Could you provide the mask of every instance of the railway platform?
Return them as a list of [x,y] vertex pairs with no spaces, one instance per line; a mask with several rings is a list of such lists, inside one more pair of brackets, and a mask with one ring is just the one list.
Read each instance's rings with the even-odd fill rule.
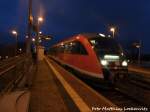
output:
[[93,112],[102,111],[102,109],[111,109],[112,107],[117,108],[117,106],[94,90],[83,82],[77,78],[72,74],[64,69],[63,67],[59,65],[48,57],[45,57],[44,60],[40,61],[36,64],[33,64],[31,68],[30,73],[26,75],[28,77],[22,81],[16,87],[16,88],[10,91],[6,92],[2,95],[0,95],[0,112],[52,112],[89,112]]
[[33,82],[33,84],[30,89],[31,93],[31,94],[30,106],[31,112],[51,112],[49,111],[59,112],[63,111],[65,112],[69,112],[67,107],[64,102],[62,98],[56,83],[55,83],[54,79],[52,75],[53,74],[52,72],[48,67],[44,61],[40,61],[38,64],[38,68],[37,73]]
[[[44,57],[44,59],[35,64],[32,64],[32,65],[29,70],[28,74],[25,75],[26,77],[22,82],[17,84],[19,85],[12,87],[16,89],[14,89],[8,92],[7,92],[3,95],[0,94],[0,112],[52,112],[50,111],[57,112],[103,112],[108,111],[115,112],[120,108],[116,106],[113,101],[111,102],[109,98],[105,97],[99,92],[95,90],[83,82],[71,73],[65,69],[49,57]],[[19,69],[21,64],[21,63],[16,68]],[[29,65],[31,63],[28,63],[28,67]]]
[[88,86],[60,66],[52,60],[46,57],[43,61],[39,62],[38,67],[37,73],[33,82],[33,84],[30,89],[31,93],[30,106],[30,111],[33,112],[47,112],[51,111],[56,112],[88,112],[96,110],[96,108],[109,107],[118,107],[93,90]]

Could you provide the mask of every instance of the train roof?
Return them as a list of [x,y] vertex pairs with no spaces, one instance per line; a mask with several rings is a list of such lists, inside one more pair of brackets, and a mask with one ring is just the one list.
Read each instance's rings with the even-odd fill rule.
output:
[[52,46],[56,46],[62,43],[62,42],[65,43],[67,42],[75,39],[75,37],[79,36],[83,36],[88,39],[91,39],[97,37],[107,38],[111,38],[111,35],[110,37],[105,35],[106,34],[98,33],[79,33],[81,34],[77,34],[72,36],[68,38],[66,38],[62,40],[54,45]]
[[88,38],[99,36],[98,34],[100,33],[82,33],[78,35],[82,35]]
[[92,38],[98,37],[107,38],[111,39],[112,37],[110,35],[106,35],[102,33],[83,33],[78,35],[82,35],[89,39]]

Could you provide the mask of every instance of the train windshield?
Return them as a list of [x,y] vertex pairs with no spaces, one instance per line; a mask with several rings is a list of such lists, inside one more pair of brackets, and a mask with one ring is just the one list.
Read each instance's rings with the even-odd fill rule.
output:
[[119,44],[115,39],[111,38],[103,38],[95,37],[97,38],[92,38],[89,40],[92,46],[96,53],[97,54],[101,55],[99,56],[104,56],[106,54],[110,54],[121,55],[122,51],[122,50]]

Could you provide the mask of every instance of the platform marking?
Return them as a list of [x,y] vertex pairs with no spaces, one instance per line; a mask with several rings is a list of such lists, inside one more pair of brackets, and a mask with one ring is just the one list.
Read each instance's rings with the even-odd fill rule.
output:
[[64,87],[67,92],[73,100],[77,107],[79,108],[80,112],[91,112],[91,110],[88,106],[78,94],[68,83],[62,76],[54,67],[48,60],[48,59],[45,58],[45,59],[49,66],[53,71],[55,75]]

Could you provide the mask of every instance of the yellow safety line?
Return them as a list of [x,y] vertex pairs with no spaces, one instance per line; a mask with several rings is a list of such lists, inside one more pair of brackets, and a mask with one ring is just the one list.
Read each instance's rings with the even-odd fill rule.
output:
[[45,59],[49,66],[53,71],[55,75],[61,83],[65,89],[72,99],[78,108],[79,108],[80,112],[91,112],[91,110],[88,106],[78,94],[68,83],[62,76],[53,66],[48,60],[46,57]]

